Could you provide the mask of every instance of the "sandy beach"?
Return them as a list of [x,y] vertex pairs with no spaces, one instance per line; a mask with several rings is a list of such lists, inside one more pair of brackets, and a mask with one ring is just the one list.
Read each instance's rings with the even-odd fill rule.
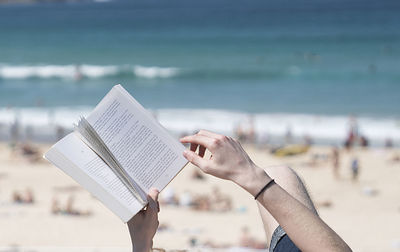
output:
[[[4,249],[16,246],[40,251],[81,248],[97,250],[129,251],[130,243],[127,227],[106,208],[65,174],[44,160],[32,163],[25,157],[17,153],[12,153],[7,143],[1,143],[0,148],[0,224],[1,228],[0,241]],[[400,162],[392,159],[400,154],[400,150],[368,149],[340,150],[340,178],[335,180],[330,159],[331,148],[322,146],[313,147],[305,154],[281,158],[271,155],[267,150],[250,146],[244,146],[258,166],[279,165],[289,165],[299,173],[305,182],[322,218],[347,241],[354,251],[400,251],[400,234],[398,226],[400,222],[400,187],[398,182],[400,178]],[[221,193],[232,200],[232,209],[226,212],[212,211],[197,211],[187,207],[172,205],[162,205],[159,218],[162,229],[155,235],[154,246],[169,249],[190,249],[194,251],[206,245],[237,247],[243,227],[248,227],[250,235],[262,243],[264,240],[264,232],[255,202],[251,196],[232,183],[207,176],[201,180],[191,178],[195,168],[188,165],[168,187],[169,195],[172,191],[178,197],[184,194],[210,196],[217,186]],[[81,211],[91,211],[91,216],[55,215],[51,213],[52,200],[56,199],[63,207],[70,196],[74,197],[74,207]],[[23,195],[30,189],[34,196],[34,204],[14,203],[12,197],[16,191]],[[361,170],[358,182],[351,181],[350,159],[355,156],[359,158]],[[49,146],[41,144],[40,150],[44,152]],[[160,196],[165,198],[166,190]],[[197,246],[191,249],[191,243]]]

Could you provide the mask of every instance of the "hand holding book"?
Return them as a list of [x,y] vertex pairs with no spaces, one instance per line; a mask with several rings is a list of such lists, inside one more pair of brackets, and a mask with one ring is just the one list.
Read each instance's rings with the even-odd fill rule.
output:
[[153,244],[152,240],[157,230],[159,224],[158,219],[158,212],[161,210],[159,209],[158,196],[159,192],[155,189],[152,188],[149,192],[148,199],[147,197],[149,203],[147,209],[141,211],[137,214],[127,223],[132,243],[133,252],[147,252],[151,250]]

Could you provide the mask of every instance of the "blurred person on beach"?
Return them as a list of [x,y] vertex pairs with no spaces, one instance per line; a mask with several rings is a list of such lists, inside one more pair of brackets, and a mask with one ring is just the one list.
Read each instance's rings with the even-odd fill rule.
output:
[[205,176],[204,175],[200,170],[196,169],[195,171],[194,169],[191,175],[191,178],[195,180],[205,180]]
[[291,144],[293,140],[292,129],[291,125],[288,125],[286,129],[285,138],[285,145]]
[[391,159],[390,161],[393,163],[395,163],[400,162],[400,154],[394,154],[394,155]]
[[249,115],[249,117],[248,124],[244,125],[247,127],[243,127],[242,123],[238,123],[234,128],[235,135],[239,142],[244,143],[255,144],[257,141],[257,137],[255,128],[254,115]]
[[181,195],[179,199],[179,205],[183,207],[191,207],[193,204],[193,200],[194,202],[192,194],[188,191],[184,191]]
[[339,178],[339,174],[340,160],[340,153],[338,148],[337,147],[333,147],[332,152],[332,162],[333,172],[336,179]]
[[29,142],[33,140],[34,134],[34,129],[32,125],[27,125],[25,128],[25,141]]
[[61,211],[62,211],[60,206],[59,203],[58,199],[54,197],[52,200],[51,207],[51,213],[55,215],[61,213]]
[[58,142],[60,140],[66,135],[64,127],[60,125],[57,125],[56,128],[56,138]]
[[75,68],[74,79],[75,81],[79,81],[83,79],[83,75],[81,69],[81,67],[78,63],[76,66],[75,64]]
[[18,145],[16,149],[19,151],[22,156],[26,158],[29,162],[33,163],[42,161],[42,155],[38,147],[31,143],[31,142],[28,141],[19,145]]
[[27,188],[25,192],[26,193],[22,193],[18,191],[14,191],[12,195],[12,199],[13,203],[24,204],[33,204],[35,201],[35,199],[33,191],[29,188]]
[[14,191],[12,195],[12,201],[15,203],[24,203],[22,195],[17,191]]
[[160,203],[163,205],[178,205],[179,203],[179,199],[175,192],[173,188],[168,187],[168,188],[165,189],[160,200]]
[[391,138],[387,138],[386,140],[385,138],[385,147],[386,149],[390,149],[393,148],[393,142]]
[[11,138],[10,145],[13,150],[17,145],[20,139],[20,133],[19,112],[16,112],[14,115],[14,120],[10,128],[10,134]]
[[303,137],[303,143],[305,146],[309,146],[313,145],[313,140],[311,136],[307,134],[306,133]]
[[249,229],[247,226],[243,226],[241,230],[241,235],[239,239],[239,247],[248,248],[260,249],[264,249],[266,248],[266,244],[263,242],[257,241],[257,239],[256,239],[250,235]]
[[229,196],[222,193],[221,192],[219,188],[215,186],[213,189],[209,199],[210,199],[211,209],[214,211],[220,212],[224,212],[232,210],[232,201],[230,197]]
[[346,138],[344,145],[349,151],[358,140],[359,138],[359,129],[357,120],[355,116],[354,115],[350,115],[348,125],[348,129],[347,140]]
[[[185,150],[183,154],[188,161],[198,167],[204,172],[218,178],[232,181],[252,195],[258,204],[263,223],[270,252],[289,251],[352,251],[348,245],[319,217],[304,185],[298,175],[291,168],[284,166],[271,166],[264,169],[256,166],[241,146],[239,142],[229,137],[202,130],[196,134],[184,137],[180,139],[182,143],[190,144],[190,150]],[[159,206],[158,201],[158,190],[150,189],[148,197],[149,203],[146,209],[141,211],[128,222],[128,226],[132,241],[134,252],[150,251],[153,243],[153,238],[157,230]],[[210,158],[203,157],[207,148],[212,154]]]
[[354,157],[351,162],[351,165],[352,179],[355,183],[358,179],[360,166],[359,161],[357,157]]
[[360,139],[360,146],[366,148],[369,146],[369,141],[365,136],[361,136]]
[[257,143],[256,142],[257,137],[255,128],[254,115],[251,114],[249,120],[248,138],[249,143],[253,144]]
[[51,206],[51,212],[53,215],[64,214],[62,215],[81,216],[89,216],[93,213],[89,210],[84,211],[76,209],[74,205],[75,205],[75,197],[72,195],[70,195],[67,200],[65,207],[66,208],[63,208],[61,207],[57,198],[53,198]]

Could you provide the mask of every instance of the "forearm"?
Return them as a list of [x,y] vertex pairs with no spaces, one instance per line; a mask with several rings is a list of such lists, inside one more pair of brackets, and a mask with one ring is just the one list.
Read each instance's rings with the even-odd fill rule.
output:
[[[278,222],[283,228],[295,244],[303,251],[352,251],[343,240],[327,225],[315,214],[300,202],[290,195],[282,188],[277,184],[270,187],[258,197],[258,200]],[[260,168],[254,167],[252,174],[247,174],[245,178],[236,182],[246,190],[253,195],[257,194],[260,189],[272,179]]]

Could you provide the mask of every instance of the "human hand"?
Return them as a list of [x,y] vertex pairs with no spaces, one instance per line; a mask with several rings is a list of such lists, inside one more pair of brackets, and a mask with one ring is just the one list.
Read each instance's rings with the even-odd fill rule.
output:
[[146,209],[141,211],[135,215],[132,219],[128,221],[128,227],[130,234],[133,248],[133,252],[148,252],[152,249],[153,242],[152,240],[157,230],[159,224],[158,217],[159,208],[158,197],[159,192],[156,189],[152,188],[149,192],[147,199],[148,201],[148,205]]
[[[206,173],[222,179],[230,180],[234,182],[245,189],[254,196],[262,186],[271,179],[264,171],[264,170],[256,166],[244,150],[238,141],[230,137],[203,130],[200,130],[197,134],[184,137],[179,140],[183,143],[190,143],[190,150],[185,150],[184,154],[183,154],[186,159]],[[212,154],[210,159],[203,158],[206,150],[207,148]],[[199,146],[198,154],[195,152]]]

